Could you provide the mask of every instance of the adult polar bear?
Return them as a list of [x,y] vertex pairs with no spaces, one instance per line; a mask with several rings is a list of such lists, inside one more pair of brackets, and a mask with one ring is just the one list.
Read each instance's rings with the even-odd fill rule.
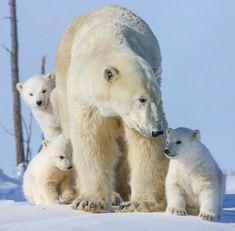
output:
[[[161,99],[159,72],[161,61],[160,51],[157,40],[146,23],[140,18],[127,9],[117,6],[108,6],[83,15],[75,19],[66,30],[59,46],[56,61],[56,84],[59,103],[60,116],[63,133],[71,139],[73,154],[74,165],[78,174],[78,184],[80,195],[73,203],[72,208],[93,212],[111,211],[111,193],[113,189],[115,166],[118,154],[118,147],[117,142],[122,136],[127,145],[127,157],[130,170],[131,201],[125,202],[119,208],[124,211],[157,211],[162,208],[165,200],[164,182],[168,166],[168,162],[163,154],[165,136],[160,135],[162,130],[166,128],[167,124],[162,108]],[[123,180],[127,176],[121,176]]]

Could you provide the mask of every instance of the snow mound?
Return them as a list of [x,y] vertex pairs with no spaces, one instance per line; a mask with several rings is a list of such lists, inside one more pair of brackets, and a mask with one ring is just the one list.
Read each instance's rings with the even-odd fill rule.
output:
[[19,201],[23,201],[25,200],[22,192],[22,182],[20,179],[16,178],[12,178],[4,174],[2,170],[0,168],[0,200],[6,200]]

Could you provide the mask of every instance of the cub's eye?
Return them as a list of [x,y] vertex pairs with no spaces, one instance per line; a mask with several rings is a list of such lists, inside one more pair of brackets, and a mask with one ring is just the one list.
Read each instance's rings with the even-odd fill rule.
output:
[[42,92],[43,94],[46,93],[46,90],[43,90]]
[[144,103],[147,101],[145,98],[139,98],[139,102]]
[[167,146],[169,142],[167,140],[166,142]]
[[31,93],[28,95],[33,96],[33,94]]
[[179,144],[183,143],[179,140],[175,142],[177,143],[175,144]]
[[62,156],[58,157],[62,160],[64,159],[64,156]]

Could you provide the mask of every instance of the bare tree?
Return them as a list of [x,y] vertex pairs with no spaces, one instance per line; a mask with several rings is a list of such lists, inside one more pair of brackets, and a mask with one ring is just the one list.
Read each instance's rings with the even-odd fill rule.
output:
[[16,158],[17,166],[21,164],[24,164],[24,155],[23,134],[22,130],[21,113],[21,107],[19,94],[17,90],[16,89],[16,85],[19,81],[19,77],[18,58],[18,39],[17,26],[16,5],[15,0],[9,0],[10,16],[11,38],[11,50],[9,51],[10,55],[11,63],[12,87],[13,97],[13,110],[14,126],[14,130],[16,146]]
[[46,55],[44,55],[41,60],[41,74],[44,75],[45,73],[46,57]]
[[24,137],[25,147],[25,169],[28,165],[28,164],[32,158],[31,140],[32,134],[32,120],[33,116],[31,111],[30,114],[30,118],[27,125],[26,121],[22,116],[23,120],[23,125],[25,133],[25,139]]
[[[41,75],[44,75],[45,73],[46,59],[46,55],[44,55],[41,60]],[[41,143],[38,149],[38,152],[40,152],[42,148],[42,147]],[[43,141],[44,137],[43,132],[41,135],[41,138]]]

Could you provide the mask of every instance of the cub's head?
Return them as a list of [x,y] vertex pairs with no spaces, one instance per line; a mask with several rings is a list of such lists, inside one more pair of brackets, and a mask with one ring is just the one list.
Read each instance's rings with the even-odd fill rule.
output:
[[27,104],[32,108],[37,109],[41,109],[46,108],[48,104],[51,91],[54,89],[55,85],[55,75],[54,73],[50,73],[44,76],[39,75],[33,76],[31,77],[22,84],[23,83],[17,83],[16,86],[17,89]]
[[198,143],[200,140],[200,131],[198,130],[191,130],[187,128],[179,128],[175,129],[167,128],[166,131],[166,145],[164,150],[164,154],[169,158],[171,159],[178,158],[181,156],[188,155],[194,144]]
[[49,161],[56,167],[63,171],[67,171],[71,169],[72,169],[72,155],[70,150],[69,149],[69,140],[68,140],[61,134],[50,141],[46,140],[44,140],[42,141],[43,151],[45,155],[48,155]]
[[86,65],[83,65],[79,72],[79,84],[78,82],[79,94],[91,105],[95,105],[102,115],[108,117],[116,116],[121,117],[126,125],[130,128],[134,129],[146,137],[156,137],[162,133],[165,125],[161,102],[161,95],[159,81],[148,63],[143,59],[127,51],[113,48],[106,51],[106,50],[94,57],[90,57]]

